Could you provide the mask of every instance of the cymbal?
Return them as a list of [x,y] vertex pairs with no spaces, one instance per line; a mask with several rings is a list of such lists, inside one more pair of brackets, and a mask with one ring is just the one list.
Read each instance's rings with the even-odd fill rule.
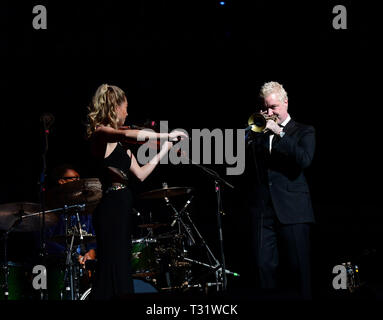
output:
[[149,228],[154,229],[165,226],[169,226],[169,224],[161,223],[151,223],[147,224],[141,224],[137,226],[140,228]]
[[[20,223],[12,230],[18,232],[28,232],[40,230],[40,222],[42,215],[40,204],[36,203],[24,202],[16,202],[12,203],[0,204],[0,230],[7,230],[12,227],[12,226],[21,215],[22,219]],[[57,223],[58,219],[57,214],[53,213],[46,213],[45,218],[45,226],[49,227]]]
[[[81,240],[79,235],[76,234],[74,237],[73,246],[77,246],[83,243],[84,244],[92,243],[96,242],[96,236],[91,234],[83,235],[83,240]],[[66,239],[65,235],[57,235],[50,238],[50,242],[51,241],[64,245],[66,244]],[[68,238],[69,243],[71,240],[71,234]]]
[[161,198],[170,197],[187,194],[192,193],[193,189],[189,187],[165,187],[167,188],[158,189],[146,192],[139,195],[140,199],[157,199]]
[[99,202],[102,196],[102,188],[100,180],[97,178],[88,178],[70,182],[56,186],[46,192],[46,202],[48,207],[53,208],[63,207],[66,205],[85,204],[85,208],[84,211],[80,211],[80,213],[87,214],[92,213]]

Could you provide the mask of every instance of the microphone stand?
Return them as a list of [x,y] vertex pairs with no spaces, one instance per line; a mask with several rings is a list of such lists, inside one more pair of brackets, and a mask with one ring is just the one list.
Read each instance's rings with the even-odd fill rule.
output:
[[[48,114],[44,114],[40,117],[40,121],[42,121],[43,125],[44,141],[42,155],[42,171],[40,175],[39,186],[40,203],[42,212],[41,228],[40,239],[40,256],[42,260],[43,265],[45,265],[46,259],[46,246],[45,223],[45,189],[46,185],[45,181],[47,168],[46,161],[46,157],[48,150],[48,141],[49,129],[50,125],[52,125],[54,117],[52,115],[50,118]],[[41,295],[42,300],[46,300],[48,299],[46,291],[42,290]]]
[[[260,170],[257,158],[256,151],[255,152],[256,145],[255,141],[256,137],[252,137],[251,135],[251,131],[248,131],[245,138],[246,139],[247,147],[251,148],[252,157],[254,161],[256,176],[258,183],[262,182],[261,181]],[[258,223],[258,233],[259,245],[261,249],[263,245],[263,224],[264,216],[266,212],[266,205],[264,199],[262,199],[261,204],[261,221],[260,226]],[[268,135],[266,132],[266,137],[267,139]]]
[[224,215],[224,212],[222,210],[221,184],[221,183],[234,189],[234,186],[227,182],[227,181],[220,177],[218,173],[211,169],[209,169],[201,165],[196,163],[192,160],[186,156],[182,156],[201,169],[214,179],[214,185],[216,194],[217,208],[217,222],[219,234],[220,251],[221,261],[221,268],[217,269],[221,273],[222,281],[222,291],[226,291],[227,283],[227,278],[225,258],[224,251],[224,243],[223,239],[222,222],[221,215]]

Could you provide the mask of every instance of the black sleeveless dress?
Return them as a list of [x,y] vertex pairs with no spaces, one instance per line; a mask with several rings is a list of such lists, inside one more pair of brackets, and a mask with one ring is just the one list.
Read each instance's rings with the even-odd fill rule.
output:
[[131,236],[130,218],[132,210],[132,193],[128,187],[117,190],[107,190],[111,186],[111,182],[107,167],[114,167],[127,176],[131,165],[131,159],[120,143],[116,143],[118,144],[110,155],[98,164],[100,178],[103,188],[103,196],[93,215],[93,223],[96,235],[97,247],[97,266],[95,280],[92,289],[91,299],[98,300],[104,300],[109,299],[126,294],[134,293],[132,276],[131,259],[131,253],[132,249]]

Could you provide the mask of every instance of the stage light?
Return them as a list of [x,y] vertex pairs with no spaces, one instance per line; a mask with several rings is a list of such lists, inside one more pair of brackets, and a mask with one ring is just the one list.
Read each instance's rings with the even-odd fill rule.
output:
[[218,3],[222,6],[223,6],[227,3],[225,1],[221,1]]

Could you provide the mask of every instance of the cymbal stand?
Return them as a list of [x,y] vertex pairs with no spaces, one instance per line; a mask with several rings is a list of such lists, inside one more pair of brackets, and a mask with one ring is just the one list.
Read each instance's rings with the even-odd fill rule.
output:
[[[167,206],[168,206],[172,209],[175,214],[174,213],[174,218],[175,218],[171,224],[171,228],[172,227],[177,223],[178,229],[178,235],[182,235],[182,233],[181,226],[185,230],[189,238],[192,245],[194,245],[195,241],[193,236],[190,231],[190,229],[184,222],[181,217],[182,213],[184,209],[190,202],[190,201],[193,197],[190,199],[183,209],[179,212],[177,211],[168,198],[169,197],[164,197]],[[184,254],[186,251],[185,246],[183,241],[182,244],[182,250]]]
[[[207,252],[208,253],[208,257],[212,259],[215,265],[206,264],[196,260],[184,257],[182,258],[186,261],[190,262],[207,267],[211,269],[211,271],[215,273],[216,280],[215,284],[218,292],[220,290],[220,286],[223,286],[222,277],[223,268],[222,268],[221,264],[218,260],[214,255],[207,243],[192,220],[188,211],[184,210],[183,211],[188,223],[191,225],[200,242]],[[225,269],[225,273],[234,275],[239,276],[238,274]],[[186,209],[186,205],[185,207],[182,209]],[[191,201],[192,197],[191,199],[188,201]]]
[[217,207],[217,222],[219,234],[220,253],[221,259],[221,264],[220,262],[221,270],[220,275],[222,278],[222,291],[226,291],[227,281],[227,276],[225,258],[224,252],[223,241],[223,237],[222,220],[221,215],[224,215],[222,208],[221,185],[221,183],[233,189],[235,187],[220,177],[218,173],[213,170],[206,167],[195,162],[187,156],[181,156],[188,160],[192,164],[200,168],[212,178],[214,179],[214,187],[216,195]]
[[[186,232],[194,245],[195,242],[194,239],[190,232],[190,230],[185,224],[181,218],[180,214],[172,204],[169,199],[169,198],[165,196],[164,199],[166,204],[174,213],[174,218],[175,218],[171,224],[171,228],[172,227],[177,223],[178,231],[177,235],[179,235],[181,240],[181,245],[182,255],[184,256],[187,251],[186,252],[185,244],[182,238],[182,234],[181,227],[183,227]],[[168,271],[166,271],[165,274],[166,280],[168,287],[169,287],[173,286],[171,285],[170,276]],[[162,183],[162,184],[164,188],[167,188],[168,186],[166,182]]]
[[4,284],[2,285],[4,292],[4,296],[5,300],[8,300],[9,296],[8,277],[9,277],[8,262],[8,254],[7,250],[8,246],[8,238],[9,234],[13,231],[22,220],[22,214],[23,210],[20,210],[20,211],[17,218],[8,230],[4,232],[2,238],[4,242],[4,263],[2,267],[4,274]]
[[[71,226],[69,229],[69,226],[71,222],[67,213],[67,206],[65,206],[65,224],[66,246],[66,254],[65,273],[64,277],[65,291],[65,298],[69,298],[69,300],[79,300],[79,287],[78,280],[79,282],[78,271],[78,266],[74,263],[73,258],[74,253],[73,250],[73,246],[75,234],[75,228]],[[75,215],[73,215],[76,219],[80,226],[81,231],[81,224],[77,210]],[[69,246],[68,247],[69,232],[71,229],[72,233]],[[80,230],[80,238],[82,238],[82,234]]]
[[[190,214],[186,211],[185,210],[185,215],[188,221],[193,228],[195,232],[200,240],[202,244],[205,248],[209,254],[216,264],[217,265],[212,268],[215,268],[220,265],[219,261],[215,257],[211,250],[207,244],[203,237],[190,217]],[[231,274],[236,276],[240,276],[237,273],[226,270],[226,274]],[[203,265],[207,266],[211,266],[209,265],[203,264]]]
[[[46,177],[47,165],[48,141],[48,137],[50,133],[49,127],[53,124],[54,116],[46,113],[40,116],[40,120],[43,124],[43,136],[44,134],[42,153],[41,155],[42,159],[42,171],[38,182],[39,186],[39,191],[40,203],[42,211],[40,226],[40,256],[43,265],[45,265],[46,259],[46,236],[45,232],[46,227],[45,210],[45,197]],[[47,291],[41,289],[41,300],[47,300],[48,298]]]

